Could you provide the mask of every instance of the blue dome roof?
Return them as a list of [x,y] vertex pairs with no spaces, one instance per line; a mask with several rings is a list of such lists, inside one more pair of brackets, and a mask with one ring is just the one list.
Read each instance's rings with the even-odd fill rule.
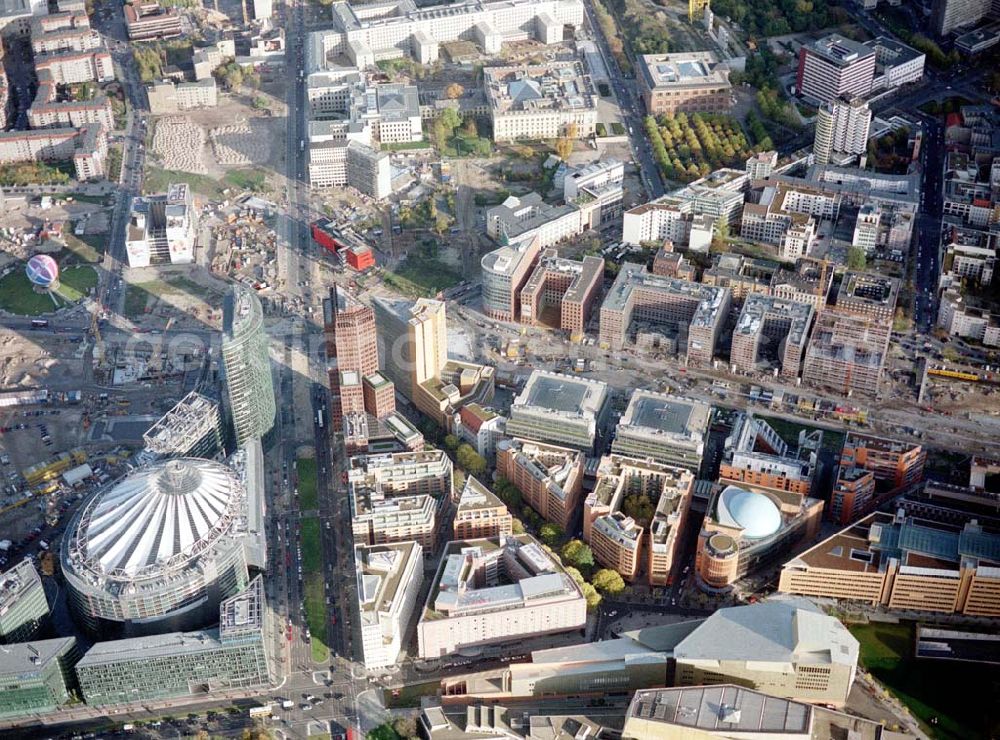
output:
[[735,486],[728,486],[721,494],[717,508],[718,521],[722,524],[742,528],[744,537],[752,539],[760,539],[770,536],[779,530],[782,524],[780,511],[770,498],[763,494],[745,490]]

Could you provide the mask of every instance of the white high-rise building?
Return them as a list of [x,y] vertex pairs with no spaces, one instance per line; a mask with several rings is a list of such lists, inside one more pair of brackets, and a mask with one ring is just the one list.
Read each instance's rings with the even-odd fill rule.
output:
[[868,105],[862,98],[857,97],[850,99],[842,98],[834,100],[820,107],[817,114],[814,144],[815,163],[820,165],[833,164],[849,164],[866,153],[872,115]]
[[367,669],[383,668],[396,663],[406,636],[409,622],[414,612],[423,579],[422,546],[415,541],[371,546],[356,546],[355,561],[364,663]]

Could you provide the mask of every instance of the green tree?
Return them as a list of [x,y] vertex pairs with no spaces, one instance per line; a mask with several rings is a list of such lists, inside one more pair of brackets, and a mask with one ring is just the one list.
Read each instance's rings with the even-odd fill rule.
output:
[[401,717],[394,720],[393,724],[393,728],[398,735],[403,738],[410,739],[419,737],[416,720],[412,717]]
[[601,569],[596,572],[591,581],[594,587],[601,593],[607,595],[616,595],[622,592],[625,588],[625,583],[621,575],[616,571],[609,569]]
[[566,160],[568,159],[573,150],[573,141],[567,137],[559,137],[554,144],[554,149],[556,153],[561,159]]
[[457,450],[461,443],[460,439],[456,436],[452,434],[447,434],[444,439],[444,444],[447,450],[454,452]]
[[652,519],[654,512],[654,506],[649,496],[645,494],[631,494],[624,499],[622,510],[626,515],[633,518],[639,526],[646,527]]
[[848,269],[856,271],[863,271],[866,267],[866,255],[864,250],[857,246],[852,246],[848,248],[846,261]]
[[565,569],[566,572],[578,585],[583,586],[586,581],[582,575],[579,570],[571,566],[566,566]]
[[602,597],[590,583],[585,583],[580,586],[586,602],[588,611],[592,611],[596,609],[602,601]]
[[486,460],[473,449],[470,445],[463,443],[457,448],[456,457],[459,466],[468,473],[475,476],[480,476],[486,471],[487,467]]
[[542,542],[550,547],[555,547],[561,542],[564,537],[564,530],[559,526],[550,522],[546,522],[539,527],[539,536]]
[[512,523],[512,533],[516,535],[520,535],[525,533],[525,528],[521,520],[517,518],[513,518]]
[[387,722],[375,728],[367,733],[366,740],[400,740],[400,735],[396,732],[391,723]]
[[502,476],[497,478],[495,485],[495,491],[498,496],[511,510],[515,509],[521,506],[522,502],[522,495],[520,490],[510,481]]
[[587,545],[578,539],[572,539],[563,546],[560,551],[560,555],[564,563],[577,568],[582,572],[587,573],[593,568],[595,563],[592,549]]

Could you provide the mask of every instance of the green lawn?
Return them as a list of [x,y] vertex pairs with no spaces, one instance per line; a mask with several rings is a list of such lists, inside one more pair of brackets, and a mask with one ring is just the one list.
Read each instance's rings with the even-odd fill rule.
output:
[[949,740],[996,737],[1000,729],[1000,674],[990,665],[937,660],[918,660],[913,657],[913,624],[874,624],[854,625],[849,629],[861,644],[860,661],[864,668],[880,681],[918,717],[932,736]]
[[[806,430],[809,434],[817,428],[807,424],[798,424],[782,418],[760,417],[774,428],[783,439],[791,445],[796,444],[800,430]],[[822,444],[824,448],[840,452],[846,435],[842,432],[825,429],[821,430],[823,435]]]
[[90,290],[96,288],[98,281],[98,274],[94,268],[87,266],[77,266],[62,270],[60,277],[60,287],[58,291],[59,295],[66,300],[72,302],[78,301],[89,294]]
[[330,653],[326,644],[327,636],[327,616],[322,568],[322,551],[320,522],[316,517],[302,519],[300,536],[302,551],[302,562],[304,574],[304,602],[307,624],[310,630],[313,661],[320,662],[326,661]]
[[143,183],[143,189],[145,193],[160,193],[165,192],[170,184],[185,182],[196,192],[211,198],[221,197],[221,192],[226,186],[226,182],[208,176],[179,171],[164,170],[157,167],[147,166]]
[[398,689],[399,695],[393,697],[393,690],[384,689],[384,697],[386,708],[393,708],[420,707],[420,697],[437,695],[441,685],[438,679],[415,684],[406,685]]
[[257,192],[263,190],[266,183],[266,176],[263,171],[252,169],[240,169],[227,172],[223,179],[230,187]]
[[457,284],[463,279],[460,270],[451,265],[434,258],[420,257],[412,254],[401,263],[394,272],[386,271],[383,275],[385,282],[407,294],[422,296],[431,296],[442,290]]
[[298,458],[296,465],[298,476],[299,506],[300,511],[310,511],[318,509],[319,504],[318,499],[317,474],[316,463],[314,458]]
[[50,295],[36,293],[22,269],[18,267],[0,280],[0,309],[20,315],[36,316],[54,311],[58,306]]
[[98,262],[101,258],[101,254],[107,241],[107,237],[103,235],[85,235],[77,236],[71,233],[64,234],[67,249],[74,255],[76,259],[83,262],[94,263]]

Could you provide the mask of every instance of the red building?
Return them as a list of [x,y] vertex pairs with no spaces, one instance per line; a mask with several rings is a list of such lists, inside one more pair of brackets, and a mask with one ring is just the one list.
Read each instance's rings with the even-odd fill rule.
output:
[[374,250],[352,232],[344,232],[336,228],[330,219],[321,219],[311,223],[311,234],[313,241],[331,253],[336,255],[340,261],[355,270],[360,272],[372,267],[376,264]]

